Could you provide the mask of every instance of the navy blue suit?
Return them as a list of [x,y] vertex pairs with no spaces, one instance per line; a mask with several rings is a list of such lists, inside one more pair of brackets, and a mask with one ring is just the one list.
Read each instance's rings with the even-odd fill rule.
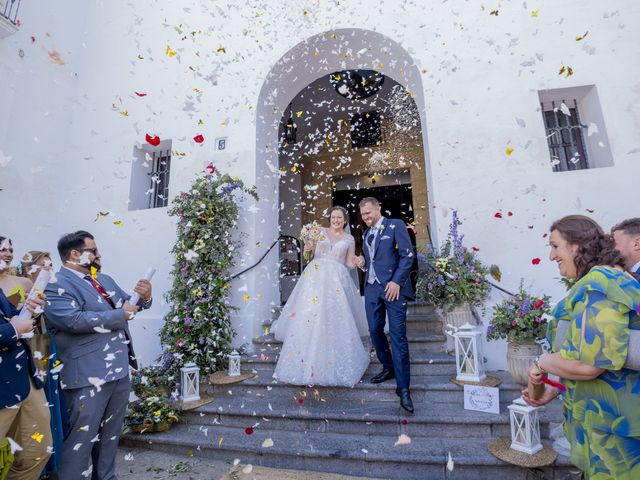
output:
[[[366,263],[365,284],[365,306],[371,339],[383,368],[394,371],[398,388],[409,388],[410,380],[410,365],[408,341],[406,334],[406,322],[407,302],[414,298],[410,277],[410,272],[414,259],[413,248],[404,221],[384,218],[373,243],[373,256],[371,256],[367,244],[367,238],[370,233],[370,229],[365,230],[363,249]],[[400,294],[398,299],[391,302],[386,299],[384,289],[390,280],[400,285]],[[385,319],[388,314],[391,347],[384,332]],[[373,265],[377,281],[372,284],[368,282],[370,270]]]
[[19,313],[8,300],[0,288],[0,406],[0,410],[17,404],[26,399],[30,391],[29,376],[33,377],[36,388],[42,388],[43,384],[34,374],[36,372],[28,342],[18,339],[14,328],[9,322],[12,317]]

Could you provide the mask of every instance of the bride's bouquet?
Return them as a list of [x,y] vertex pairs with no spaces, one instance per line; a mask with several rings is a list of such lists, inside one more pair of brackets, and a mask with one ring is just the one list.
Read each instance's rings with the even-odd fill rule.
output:
[[[322,233],[321,226],[315,221],[310,223],[303,226],[300,235],[301,240],[305,243],[312,242],[316,242],[324,240],[324,236]],[[303,256],[304,260],[308,262],[312,257],[312,251],[304,251]]]

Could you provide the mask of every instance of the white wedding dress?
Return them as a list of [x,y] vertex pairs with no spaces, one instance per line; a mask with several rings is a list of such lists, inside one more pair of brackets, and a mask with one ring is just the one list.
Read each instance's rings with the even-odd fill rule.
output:
[[370,361],[370,347],[365,309],[358,290],[347,266],[351,267],[355,246],[354,238],[346,233],[334,238],[328,229],[322,229],[324,239],[317,242],[313,259],[304,270],[272,331],[277,339],[284,342],[273,377],[279,381],[299,385],[354,386],[362,377]]

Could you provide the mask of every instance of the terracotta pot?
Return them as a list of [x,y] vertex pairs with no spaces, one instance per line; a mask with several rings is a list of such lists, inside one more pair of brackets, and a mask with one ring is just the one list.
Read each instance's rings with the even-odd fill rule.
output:
[[476,321],[468,304],[464,304],[464,305],[443,309],[442,313],[443,319],[443,326],[444,332],[447,338],[446,345],[446,351],[450,353],[455,351],[455,344],[454,339],[451,335],[447,335],[447,332],[451,332],[451,326],[458,328],[467,323],[471,325],[476,325]]
[[522,385],[528,385],[528,371],[536,357],[541,354],[541,346],[535,343],[526,343],[508,342],[507,359],[508,369],[514,381]]

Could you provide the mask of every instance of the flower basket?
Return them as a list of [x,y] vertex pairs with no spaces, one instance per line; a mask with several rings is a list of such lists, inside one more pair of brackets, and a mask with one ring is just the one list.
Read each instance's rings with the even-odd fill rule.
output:
[[129,428],[136,433],[149,433],[166,431],[171,428],[172,424],[168,422],[160,422],[156,423],[150,420],[148,421],[144,421],[141,423],[128,423]]
[[167,397],[151,396],[128,403],[128,413],[125,418],[126,423],[134,433],[167,431],[171,425],[179,420],[179,411],[171,405]]

